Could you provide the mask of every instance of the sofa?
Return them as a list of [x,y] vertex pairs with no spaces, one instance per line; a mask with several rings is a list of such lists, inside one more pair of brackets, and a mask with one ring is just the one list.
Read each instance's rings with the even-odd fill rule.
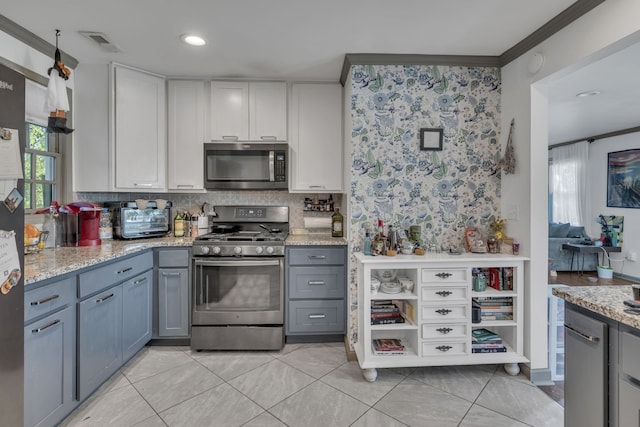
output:
[[[550,262],[550,269],[557,271],[595,271],[597,268],[597,258],[595,254],[581,254],[562,249],[562,245],[566,243],[574,243],[581,244],[591,240],[582,226],[573,226],[568,223],[549,223],[548,249]],[[573,268],[571,266],[572,253],[574,256]],[[583,256],[584,255],[584,266],[582,266]]]

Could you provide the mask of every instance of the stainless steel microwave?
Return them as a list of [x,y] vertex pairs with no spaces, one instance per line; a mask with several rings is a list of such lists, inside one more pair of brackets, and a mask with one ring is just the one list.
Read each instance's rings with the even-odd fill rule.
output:
[[243,190],[288,190],[288,143],[277,144],[247,143],[237,142],[239,143],[204,143],[204,188],[212,190],[226,190],[230,189]]

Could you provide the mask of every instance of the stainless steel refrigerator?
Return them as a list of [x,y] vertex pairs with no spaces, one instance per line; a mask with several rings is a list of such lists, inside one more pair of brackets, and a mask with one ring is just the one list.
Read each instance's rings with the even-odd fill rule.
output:
[[[0,293],[0,420],[0,424],[8,426],[23,426],[24,391],[24,334],[24,256],[23,252],[24,203],[20,203],[12,213],[3,202],[6,195],[0,201],[0,230],[15,231],[15,235],[21,274],[18,282],[7,293]],[[25,79],[23,75],[0,63],[0,128],[18,130],[21,159],[24,155],[26,133],[25,118]],[[24,180],[19,180],[16,185],[20,195],[24,195]]]

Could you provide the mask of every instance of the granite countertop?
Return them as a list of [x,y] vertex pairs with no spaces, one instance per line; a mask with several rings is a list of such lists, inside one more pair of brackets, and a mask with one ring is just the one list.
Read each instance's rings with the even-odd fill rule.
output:
[[76,271],[80,269],[156,247],[192,247],[193,238],[160,237],[162,238],[154,238],[130,240],[103,240],[101,245],[97,246],[73,247],[63,247],[52,249],[45,249],[38,253],[25,255],[24,260],[24,268],[25,286],[68,273]]
[[[38,253],[25,255],[24,260],[24,268],[25,286],[108,261],[156,247],[191,247],[194,239],[190,238],[179,238],[168,236],[166,237],[126,240],[103,240],[101,245],[89,247],[63,247],[52,249],[45,249]],[[329,233],[312,233],[304,235],[290,235],[284,245],[347,245],[347,241],[343,238],[333,238]]]
[[631,286],[619,286],[585,286],[557,287],[552,290],[554,295],[568,302],[584,308],[611,319],[635,328],[640,329],[640,315],[624,312],[628,307],[622,303],[627,299],[633,299]]

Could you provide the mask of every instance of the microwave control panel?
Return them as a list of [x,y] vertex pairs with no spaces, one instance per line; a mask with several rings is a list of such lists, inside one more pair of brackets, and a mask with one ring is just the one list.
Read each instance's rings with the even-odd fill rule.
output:
[[286,154],[283,152],[275,152],[275,174],[274,178],[276,182],[286,182]]

